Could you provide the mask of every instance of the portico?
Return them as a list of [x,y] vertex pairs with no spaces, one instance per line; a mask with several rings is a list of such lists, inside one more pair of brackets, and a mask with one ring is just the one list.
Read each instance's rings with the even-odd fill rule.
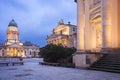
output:
[[[118,14],[120,13],[119,9],[119,5],[118,5],[120,2],[119,0],[76,0],[77,4],[77,38],[77,51],[73,56],[73,62],[75,63],[76,67],[86,67],[98,60],[102,55],[103,54],[108,53],[106,54],[112,53],[119,52],[120,46],[119,27],[119,19]],[[102,54],[97,54],[97,53],[101,53]],[[92,52],[94,53],[96,54],[92,54]]]
[[19,37],[19,32],[18,27],[15,21],[13,20],[15,19],[12,19],[9,24],[8,26],[7,33],[7,39],[5,43],[6,51],[6,56],[13,57],[25,57],[24,51],[23,44],[24,43],[20,42]]

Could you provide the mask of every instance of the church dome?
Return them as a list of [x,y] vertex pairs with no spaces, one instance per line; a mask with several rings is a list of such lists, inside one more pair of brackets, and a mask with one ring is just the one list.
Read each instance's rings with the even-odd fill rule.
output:
[[24,46],[32,46],[33,44],[29,41],[25,41],[27,42],[23,43]]
[[13,26],[17,27],[17,24],[14,20],[13,18],[9,23],[8,27],[9,26]]

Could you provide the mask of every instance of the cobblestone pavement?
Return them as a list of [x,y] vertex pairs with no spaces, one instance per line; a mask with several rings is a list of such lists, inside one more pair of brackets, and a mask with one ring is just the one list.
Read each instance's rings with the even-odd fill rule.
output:
[[67,68],[59,67],[47,66],[43,65],[39,65],[38,62],[43,60],[41,59],[34,58],[32,59],[25,59],[24,61],[24,65],[8,66],[0,67],[0,80],[120,80],[120,74],[114,73],[105,72],[99,71],[86,70],[78,69]]

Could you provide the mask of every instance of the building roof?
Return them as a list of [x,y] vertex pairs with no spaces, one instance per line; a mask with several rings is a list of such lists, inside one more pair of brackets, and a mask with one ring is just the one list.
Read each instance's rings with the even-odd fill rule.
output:
[[33,44],[29,41],[25,41],[27,42],[23,43],[24,46],[32,46]]
[[71,26],[75,26],[76,28],[76,25],[72,25],[70,21],[69,20],[68,24],[65,24],[62,18],[58,23],[59,24],[55,27],[58,27],[60,25]]
[[27,41],[22,44],[25,46],[33,46],[40,47],[34,44],[29,41]]
[[0,44],[0,47],[5,47],[5,45],[4,44]]
[[67,37],[67,35],[61,34],[52,34],[49,36],[47,36],[47,39],[51,39],[61,37]]
[[8,27],[9,26],[12,26],[17,27],[17,24],[13,18],[9,23]]

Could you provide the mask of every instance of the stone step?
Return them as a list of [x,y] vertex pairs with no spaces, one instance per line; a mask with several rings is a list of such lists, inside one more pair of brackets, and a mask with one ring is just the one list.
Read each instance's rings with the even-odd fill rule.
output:
[[120,64],[94,64],[94,66],[111,66],[120,67]]
[[97,64],[110,64],[114,65],[115,64],[116,65],[120,65],[120,62],[109,62],[105,61],[107,62],[97,62]]
[[101,60],[101,61],[96,62],[98,63],[120,63],[120,61],[110,61]]
[[105,71],[116,72],[120,72],[120,53],[119,55],[117,54],[118,55],[114,54],[109,54],[105,55],[99,60],[91,65],[89,69],[100,70]]
[[100,60],[104,60],[111,61],[116,61],[116,60],[120,61],[120,58],[105,58]]
[[120,70],[120,67],[116,67],[106,66],[96,66],[93,68],[101,68],[114,70]]
[[109,69],[99,68],[91,67],[93,68],[88,68],[92,70],[104,71],[111,72],[120,73],[120,70],[113,70]]

